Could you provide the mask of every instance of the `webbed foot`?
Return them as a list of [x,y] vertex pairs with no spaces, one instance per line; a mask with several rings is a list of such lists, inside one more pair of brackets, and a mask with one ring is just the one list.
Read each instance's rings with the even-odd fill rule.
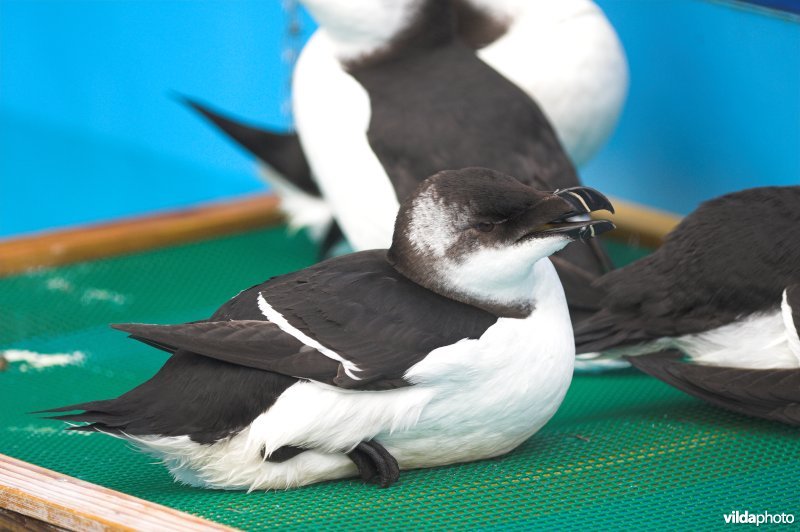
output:
[[361,478],[364,482],[378,484],[381,488],[386,488],[390,486],[399,479],[400,471],[399,466],[395,458],[381,445],[375,440],[360,442],[348,455],[357,467]]

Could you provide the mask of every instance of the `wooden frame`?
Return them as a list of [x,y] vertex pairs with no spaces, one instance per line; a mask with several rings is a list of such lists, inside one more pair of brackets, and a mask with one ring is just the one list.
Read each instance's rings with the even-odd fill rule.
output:
[[102,258],[184,243],[276,224],[282,220],[276,196],[260,195],[232,201],[212,203],[198,207],[121,220],[112,222],[43,233],[18,239],[0,240],[0,277],[6,276],[36,268],[49,267]]
[[632,202],[611,198],[611,201],[615,208],[616,214],[609,216],[605,213],[599,213],[598,217],[611,219],[618,228],[607,235],[614,239],[628,242],[632,244],[655,248],[660,246],[667,234],[671,232],[680,222],[682,218],[676,214],[643,206]]
[[153,503],[52,471],[0,454],[0,509],[7,510],[0,514],[0,529],[38,530],[56,530],[61,529],[87,531],[126,530],[191,531],[230,531],[234,529]]
[[[35,268],[50,267],[119,255],[198,240],[277,224],[282,220],[278,198],[270,195],[260,195],[233,201],[208,204],[194,208],[51,232],[18,239],[0,240],[0,277],[11,275]],[[611,217],[618,229],[610,233],[610,237],[656,248],[681,219],[676,215],[614,199],[617,214]]]

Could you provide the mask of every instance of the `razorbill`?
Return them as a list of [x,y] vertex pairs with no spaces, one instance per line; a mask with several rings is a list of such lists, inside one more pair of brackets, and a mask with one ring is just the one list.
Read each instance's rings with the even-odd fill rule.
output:
[[549,256],[572,241],[587,239],[614,227],[608,220],[569,222],[572,217],[612,206],[599,192],[583,187],[549,193],[540,192],[498,172],[474,168],[438,173],[422,183],[403,204],[398,216],[392,246],[387,250],[370,250],[334,258],[297,272],[279,276],[239,293],[206,320],[177,325],[115,324],[136,339],[172,354],[155,377],[116,399],[78,404],[49,411],[84,410],[55,419],[89,423],[71,430],[98,431],[122,437],[162,459],[178,481],[197,486],[231,489],[284,488],[357,475],[386,487],[397,479],[400,469],[427,467],[505,455],[543,426],[560,405],[571,379],[575,347],[564,294]]
[[[756,188],[729,194],[704,203],[665,238],[664,245],[651,255],[602,277],[597,284],[605,293],[601,310],[575,327],[577,350],[586,358],[627,356],[634,366],[686,392],[733,411],[800,425],[800,238],[800,186]],[[652,353],[674,348],[684,355],[672,353]]]
[[[321,141],[323,150],[338,150],[337,134],[331,131],[339,123],[348,123],[352,104],[358,117],[371,102],[354,102],[352,96],[337,100],[338,92],[331,89],[352,84],[349,67],[341,62],[342,40],[348,41],[351,56],[370,51],[374,37],[393,46],[411,31],[423,32],[423,40],[436,33],[455,25],[455,36],[476,52],[483,62],[540,103],[570,155],[579,163],[585,161],[605,140],[616,122],[627,92],[627,67],[623,50],[613,29],[597,6],[589,0],[572,0],[557,2],[529,2],[517,0],[459,0],[452,2],[452,15],[421,24],[414,17],[424,16],[425,2],[414,0],[359,2],[335,0],[306,2],[318,14],[321,27],[306,44],[294,74],[294,88],[302,97],[293,99],[295,116],[308,101],[316,102],[311,113],[318,113],[317,120],[326,122],[332,137],[305,141],[312,143],[313,152]],[[287,135],[286,142],[276,142],[274,134],[262,131],[264,149],[252,150],[252,139],[260,134],[258,129],[231,121],[229,117],[193,102],[194,107],[266,163],[265,177],[275,183],[291,223],[310,227],[315,234],[322,235],[332,226],[334,234],[328,233],[327,243],[333,241],[339,227],[330,225],[323,205],[301,190],[286,190],[285,183],[295,176],[283,174],[271,160],[282,144],[299,145],[296,135]],[[376,206],[370,210],[359,198],[352,199],[353,217],[366,210],[371,218],[383,211],[380,235],[352,242],[357,250],[388,245],[398,196],[401,201],[408,190],[399,191],[395,198],[385,184],[377,183],[375,196]],[[452,75],[457,65],[448,65],[444,56],[429,66],[445,70],[439,79],[430,81],[477,92],[476,99],[492,87],[479,86]],[[394,112],[387,127],[398,136],[408,135],[408,127],[403,128],[402,114]],[[475,163],[494,167],[493,160],[479,160],[474,157],[454,165],[434,166],[429,171]],[[452,146],[427,137],[435,149],[446,150]],[[341,174],[332,177],[326,174],[322,179],[333,180],[332,188],[348,176]],[[490,130],[478,131],[476,143],[491,135]],[[362,149],[365,126],[355,133]],[[417,157],[430,157],[430,150],[424,150]],[[458,128],[459,123],[451,121],[443,125]],[[487,101],[484,106],[496,105],[500,94],[493,102]],[[292,149],[292,156],[303,156],[302,152]],[[547,185],[564,187],[568,184],[555,182]],[[416,89],[426,90],[424,79]],[[357,190],[363,198],[370,190]],[[308,166],[304,159],[294,166]],[[393,84],[391,75],[383,84]],[[428,108],[418,114],[425,118]],[[436,93],[436,85],[426,88]],[[384,209],[385,203],[395,208]],[[463,133],[455,130],[450,136]]]

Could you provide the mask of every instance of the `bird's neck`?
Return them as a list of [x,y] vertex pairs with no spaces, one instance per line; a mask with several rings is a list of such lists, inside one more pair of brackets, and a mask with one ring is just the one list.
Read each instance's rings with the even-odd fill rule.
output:
[[[401,255],[390,249],[387,259],[397,271],[418,284],[445,297],[485,310],[499,317],[523,319],[528,317],[539,308],[563,307],[566,313],[566,301],[560,280],[552,263],[547,257],[526,264],[503,261],[480,260],[453,262],[442,261],[435,269],[420,267],[426,261],[409,253],[397,260]],[[413,261],[404,259],[413,256]]]
[[498,316],[521,319],[527,318],[538,312],[559,312],[562,306],[564,312],[568,313],[565,295],[558,274],[549,258],[544,258],[535,262],[529,270],[515,277],[505,277],[502,282],[490,277],[486,278],[476,277],[466,290],[452,297],[491,312]]

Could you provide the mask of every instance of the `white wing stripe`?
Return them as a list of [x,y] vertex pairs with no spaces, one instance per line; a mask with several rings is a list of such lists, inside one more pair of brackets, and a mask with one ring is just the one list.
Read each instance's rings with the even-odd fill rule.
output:
[[345,372],[351,379],[360,380],[360,378],[353,373],[361,371],[357,366],[334,351],[322,345],[291,325],[282,314],[269,305],[261,293],[259,293],[258,300],[258,306],[263,315],[272,323],[276,325],[284,332],[292,336],[301,342],[328,357],[341,363],[344,368]]

